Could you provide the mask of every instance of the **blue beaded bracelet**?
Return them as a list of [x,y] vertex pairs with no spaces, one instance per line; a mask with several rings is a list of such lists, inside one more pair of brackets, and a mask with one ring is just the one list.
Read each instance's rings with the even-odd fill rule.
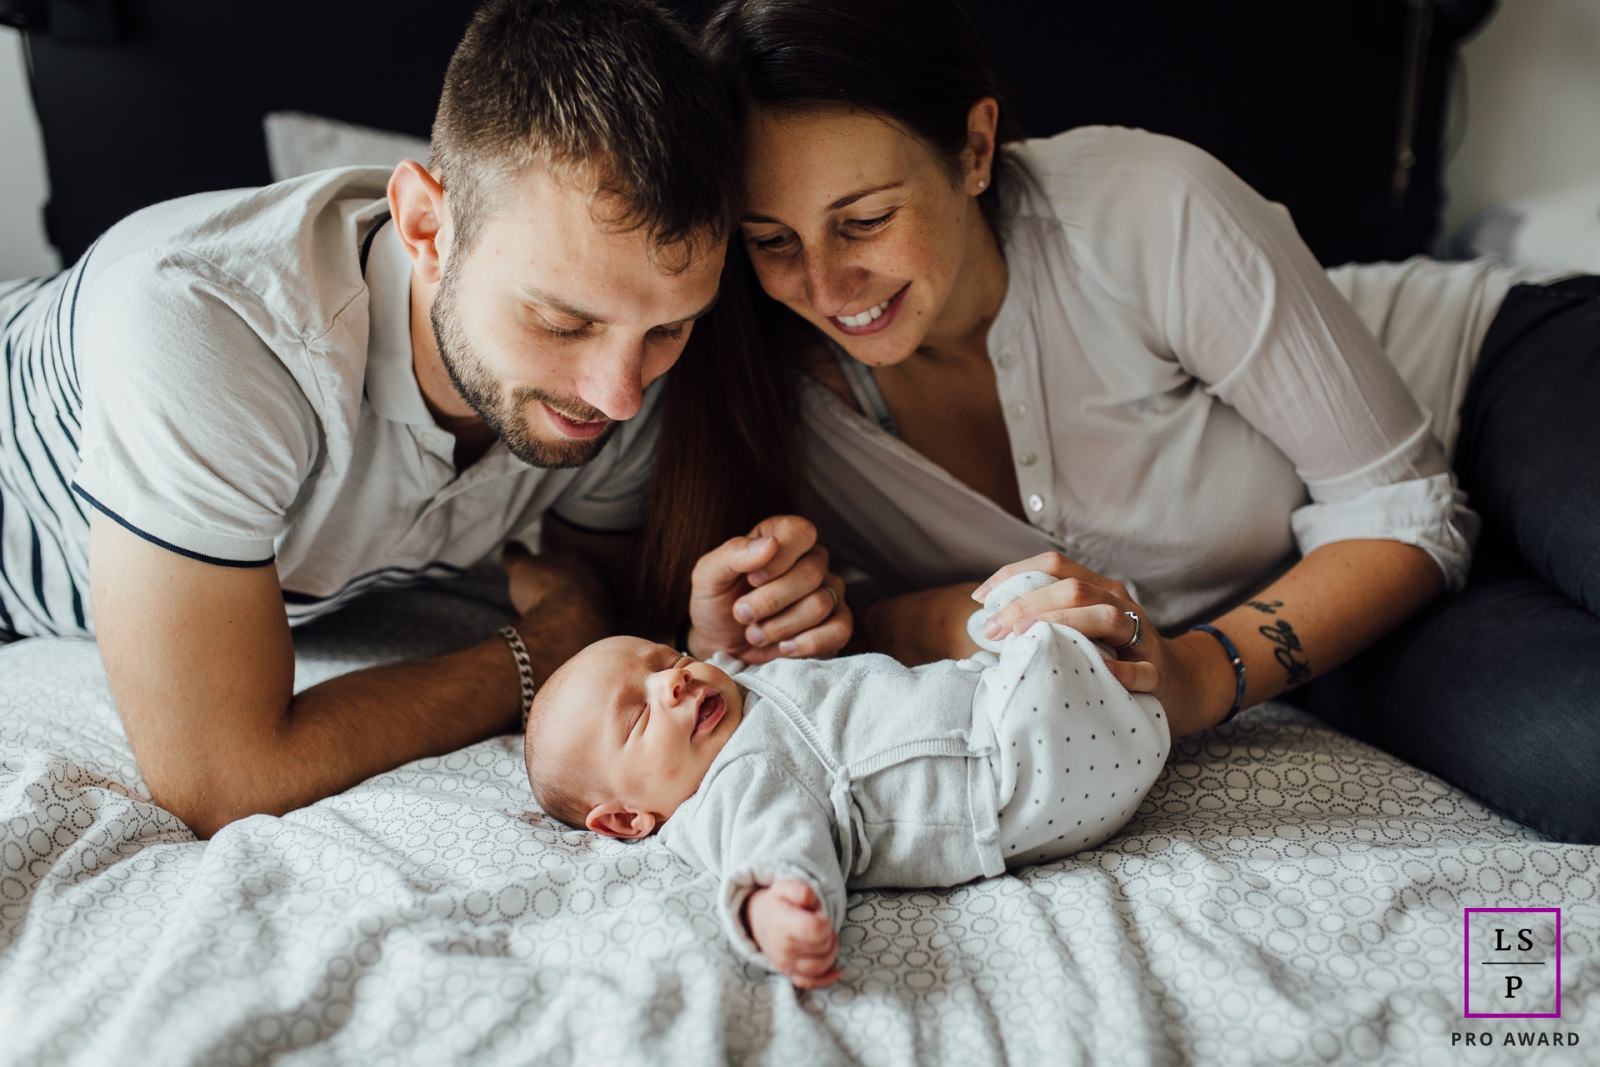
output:
[[1240,712],[1246,689],[1246,668],[1236,646],[1227,635],[1212,625],[1203,623],[1192,626],[1191,630],[1205,632],[1215,638],[1222,646],[1230,661],[1236,675],[1236,688],[1233,704],[1220,723],[1227,723]]

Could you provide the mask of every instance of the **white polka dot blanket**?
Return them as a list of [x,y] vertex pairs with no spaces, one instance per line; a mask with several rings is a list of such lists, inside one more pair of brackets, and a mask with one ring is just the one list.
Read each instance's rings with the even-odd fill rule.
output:
[[[649,1064],[1038,1064],[1600,1064],[1600,849],[1546,843],[1432,778],[1284,708],[1268,706],[1208,735],[1176,742],[1170,764],[1125,831],[1095,850],[949,891],[852,893],[841,947],[842,980],[811,994],[740,964],[719,932],[709,885],[653,842],[627,845],[564,829],[534,809],[515,738],[505,737],[411,764],[283,818],[250,817],[203,844],[147,799],[91,643],[33,639],[0,648],[0,1064]],[[492,574],[459,584],[377,595],[297,635],[300,686],[362,665],[455,647],[491,632],[505,611]]]

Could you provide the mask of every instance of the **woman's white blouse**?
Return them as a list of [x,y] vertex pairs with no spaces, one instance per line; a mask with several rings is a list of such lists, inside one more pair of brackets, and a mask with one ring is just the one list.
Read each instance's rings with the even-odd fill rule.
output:
[[[804,395],[819,525],[834,554],[872,575],[884,595],[985,576],[997,566],[1051,548],[1125,582],[1159,626],[1175,626],[1230,608],[1314,548],[1343,539],[1390,539],[1419,546],[1436,561],[1453,590],[1463,585],[1478,524],[1445,461],[1468,372],[1504,293],[1524,276],[1485,264],[1438,264],[1425,261],[1323,272],[1283,208],[1265,200],[1208,154],[1184,142],[1136,130],[1090,126],[1017,148],[1033,180],[1014,182],[1003,231],[1009,287],[988,341],[1027,523],[1004,512],[813,382]],[[1385,353],[1375,333],[1402,350]]]

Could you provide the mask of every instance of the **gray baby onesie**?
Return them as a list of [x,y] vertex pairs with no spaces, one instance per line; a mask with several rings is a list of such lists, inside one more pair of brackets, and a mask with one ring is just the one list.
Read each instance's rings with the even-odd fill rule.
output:
[[780,878],[797,878],[813,887],[836,929],[844,918],[846,887],[946,887],[1002,873],[1007,867],[1057,858],[1101,842],[1125,824],[1153,783],[1167,755],[1170,737],[1158,702],[1146,696],[1130,696],[1106,670],[1093,644],[1066,626],[1041,623],[1003,642],[998,656],[909,667],[875,653],[832,660],[781,660],[752,668],[722,655],[710,661],[729,672],[745,694],[744,716],[696,791],[668,820],[658,836],[669,849],[717,878],[717,906],[730,941],[744,958],[766,967],[739,918],[749,893]]

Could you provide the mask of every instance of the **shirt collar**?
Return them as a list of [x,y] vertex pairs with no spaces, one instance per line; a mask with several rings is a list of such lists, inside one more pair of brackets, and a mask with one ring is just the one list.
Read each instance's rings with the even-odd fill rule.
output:
[[433,425],[434,421],[424,401],[415,373],[411,335],[411,263],[391,221],[381,222],[368,251],[365,273],[369,294],[369,333],[365,386],[368,399],[376,413],[389,421]]

